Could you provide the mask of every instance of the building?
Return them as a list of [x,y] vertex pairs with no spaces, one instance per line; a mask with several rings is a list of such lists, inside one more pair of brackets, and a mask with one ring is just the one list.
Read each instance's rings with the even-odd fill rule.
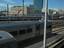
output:
[[42,9],[43,7],[43,0],[33,0],[34,6],[36,8]]
[[33,16],[41,16],[42,14],[42,9],[36,8],[33,7],[35,6],[29,6],[28,10],[26,11],[28,11],[28,15]]
[[24,7],[23,9],[23,6],[13,6],[12,8],[11,6],[11,10],[10,8],[9,14],[18,15],[24,15],[22,14],[27,15],[28,11],[27,13],[28,7]]
[[38,16],[42,15],[42,11],[43,5],[43,0],[33,0],[33,5],[31,5],[29,6],[30,10],[30,14],[34,16]]

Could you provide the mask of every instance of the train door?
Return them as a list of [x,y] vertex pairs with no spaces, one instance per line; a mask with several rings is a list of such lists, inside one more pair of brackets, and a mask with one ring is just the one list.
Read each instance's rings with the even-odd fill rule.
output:
[[40,36],[40,25],[35,24],[37,25],[35,25],[34,23],[32,30],[33,34],[36,36]]

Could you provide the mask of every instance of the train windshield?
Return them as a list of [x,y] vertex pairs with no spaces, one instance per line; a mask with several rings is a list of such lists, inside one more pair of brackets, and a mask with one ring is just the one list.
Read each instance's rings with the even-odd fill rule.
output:
[[8,46],[4,45],[0,45],[0,48],[8,48]]
[[10,43],[0,44],[0,48],[16,48],[16,43],[15,42],[11,43],[13,42],[8,42]]
[[0,37],[3,37],[1,38],[0,39],[0,48],[16,48],[17,44],[16,46],[16,41],[14,37],[10,34],[9,33],[4,31],[0,31]]

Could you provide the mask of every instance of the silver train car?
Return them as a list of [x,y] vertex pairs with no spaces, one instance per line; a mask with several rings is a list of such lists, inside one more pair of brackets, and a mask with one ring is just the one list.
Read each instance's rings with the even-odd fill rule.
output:
[[[43,22],[35,21],[16,21],[8,22],[8,23],[4,21],[4,23],[0,23],[0,30],[3,30],[8,32],[13,35],[16,39],[18,41],[26,40],[27,39],[38,36],[43,35],[43,32],[44,26]],[[46,30],[50,31],[51,23],[47,22],[47,27],[48,29]]]
[[0,48],[17,48],[17,45],[16,40],[12,35],[7,32],[3,31],[0,31]]

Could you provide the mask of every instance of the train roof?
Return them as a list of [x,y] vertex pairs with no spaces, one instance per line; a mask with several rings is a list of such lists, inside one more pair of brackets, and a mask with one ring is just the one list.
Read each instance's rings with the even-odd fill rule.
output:
[[4,23],[0,23],[0,30],[16,30],[22,28],[27,28],[34,24],[36,25],[37,24],[41,24],[41,22],[35,21],[16,21],[7,23],[6,22]]
[[[5,20],[2,24],[0,21],[0,30],[9,31],[14,31],[19,29],[23,29],[32,27],[32,25],[37,25],[42,24],[43,26],[43,22],[37,21],[17,21],[5,22]],[[47,27],[50,23],[47,22]]]

